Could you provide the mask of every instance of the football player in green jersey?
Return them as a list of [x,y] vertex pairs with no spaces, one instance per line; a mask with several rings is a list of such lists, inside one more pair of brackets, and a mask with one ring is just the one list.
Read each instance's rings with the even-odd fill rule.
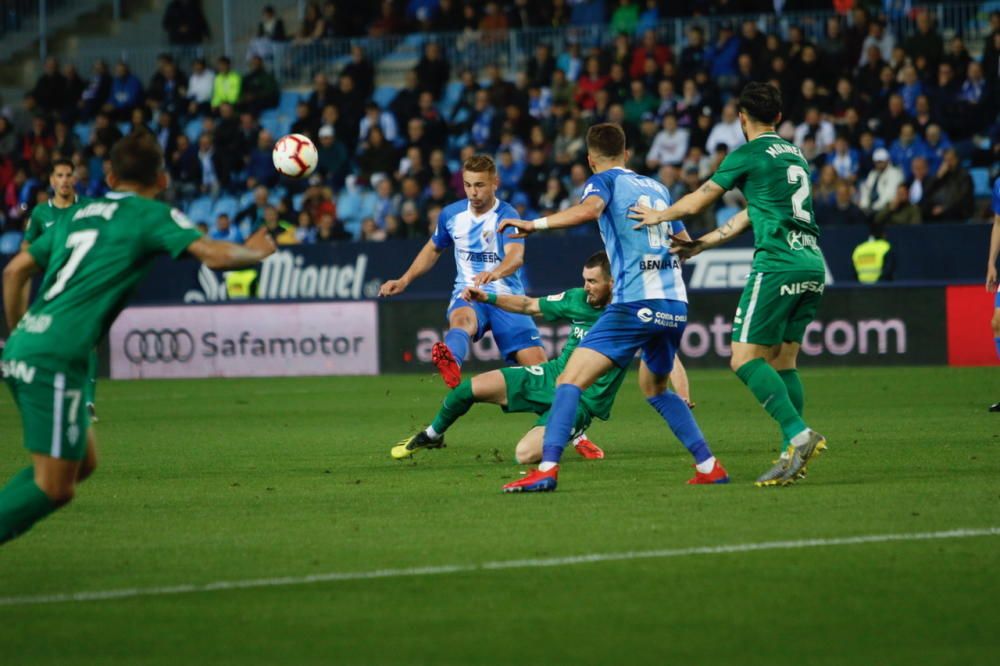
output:
[[[602,251],[589,258],[583,268],[584,287],[541,298],[515,295],[495,295],[476,288],[467,288],[462,295],[468,301],[491,302],[504,310],[543,317],[548,321],[567,320],[573,325],[560,357],[539,365],[502,368],[477,375],[460,383],[446,398],[436,418],[429,427],[402,441],[390,452],[395,459],[408,458],[419,449],[444,447],[444,432],[476,403],[485,402],[499,405],[506,413],[535,413],[540,416],[535,425],[517,444],[515,455],[520,464],[536,463],[541,459],[544,430],[554,395],[556,381],[570,355],[610,303],[612,282],[607,254]],[[604,458],[604,452],[590,441],[579,436],[595,417],[606,421],[627,369],[613,367],[582,395],[573,430],[575,448],[586,459]],[[687,401],[687,376],[679,362],[670,376],[676,388],[684,387],[682,397]]]
[[[243,246],[205,239],[181,212],[152,199],[167,186],[162,153],[153,135],[139,132],[121,139],[111,151],[110,193],[73,210],[12,260],[3,271],[4,311],[11,333],[2,354],[2,373],[22,417],[25,445],[34,463],[14,476],[0,491],[0,545],[30,529],[32,525],[72,499],[77,485],[96,468],[96,450],[87,436],[91,419],[83,405],[88,355],[108,329],[158,255],[192,255],[214,270],[254,266],[276,249],[267,233],[256,234]],[[44,275],[39,294],[29,309],[23,288],[33,274],[43,269]]]
[[785,446],[778,461],[757,479],[757,486],[787,485],[805,476],[807,463],[826,448],[826,440],[803,422],[804,391],[797,370],[797,357],[806,327],[815,316],[825,285],[825,262],[818,244],[819,230],[813,215],[808,163],[798,148],[780,138],[774,129],[781,120],[781,91],[767,83],[749,83],[739,95],[739,117],[748,142],[726,156],[715,173],[702,187],[682,198],[662,212],[639,205],[633,208],[632,218],[640,221],[636,228],[689,217],[709,207],[729,189],[740,188],[749,205],[720,228],[691,241],[674,238],[672,252],[685,259],[727,242],[752,226],[755,251],[750,274],[733,321],[731,367],[781,428]]
[[[21,249],[25,250],[54,225],[68,217],[74,206],[89,203],[92,199],[78,196],[76,192],[77,179],[72,161],[61,157],[53,162],[49,181],[52,191],[52,197],[44,204],[36,205],[32,211],[23,238]],[[98,366],[98,354],[95,348],[88,357],[87,383],[84,396],[84,402],[93,422],[97,422],[94,402],[96,398],[96,378]],[[30,281],[25,286],[25,300],[30,298]],[[92,429],[87,436],[94,435]]]

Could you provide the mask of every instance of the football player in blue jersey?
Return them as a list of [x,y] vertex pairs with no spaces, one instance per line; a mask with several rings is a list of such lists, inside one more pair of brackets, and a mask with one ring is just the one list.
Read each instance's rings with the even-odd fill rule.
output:
[[580,203],[554,215],[532,221],[507,219],[500,224],[500,232],[516,227],[518,238],[540,230],[574,226],[597,219],[610,261],[614,283],[611,305],[573,352],[559,378],[543,442],[542,464],[524,478],[504,486],[504,492],[531,492],[555,490],[559,466],[582,392],[613,366],[627,367],[640,349],[642,353],[638,384],[648,400],[694,457],[696,473],[689,483],[728,483],[729,475],[713,455],[686,402],[666,386],[687,320],[687,298],[679,259],[670,254],[671,238],[690,239],[681,221],[666,222],[636,230],[628,209],[638,204],[664,211],[672,202],[668,191],[661,183],[626,169],[625,133],[619,125],[604,123],[592,126],[587,133],[588,162],[594,174],[586,183]]
[[[447,316],[450,327],[443,341],[432,346],[432,359],[448,387],[455,388],[461,381],[461,366],[467,356],[471,342],[478,340],[490,330],[505,362],[521,365],[537,365],[547,361],[538,331],[530,316],[505,312],[494,305],[497,295],[525,295],[520,271],[524,261],[524,239],[514,237],[514,229],[501,233],[499,227],[501,220],[518,217],[512,206],[496,198],[498,183],[496,167],[492,159],[485,155],[474,155],[463,163],[463,183],[467,198],[443,208],[434,234],[401,277],[384,283],[380,289],[380,296],[392,296],[404,292],[411,282],[431,269],[446,249],[453,247],[457,274]],[[488,303],[471,303],[462,299],[461,294],[466,287],[479,287],[491,295]]]
[[[993,219],[986,279],[986,288],[988,292],[995,293],[994,311],[991,323],[998,357],[1000,357],[1000,284],[998,284],[997,263],[998,255],[1000,255],[1000,176],[993,183],[992,205]],[[1000,412],[1000,401],[990,406],[990,412]]]

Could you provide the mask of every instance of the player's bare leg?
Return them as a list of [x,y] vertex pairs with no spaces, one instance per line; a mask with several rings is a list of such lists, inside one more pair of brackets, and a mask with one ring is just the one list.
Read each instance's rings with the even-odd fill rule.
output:
[[396,459],[410,458],[419,449],[444,448],[444,433],[456,420],[468,412],[473,404],[483,402],[505,406],[507,402],[506,394],[507,390],[506,381],[502,372],[495,370],[475,376],[470,380],[463,381],[446,396],[443,404],[433,423],[423,430],[397,444],[391,451],[391,456]]
[[678,356],[675,356],[673,369],[670,371],[669,380],[674,392],[682,398],[687,404],[689,408],[693,409],[696,405],[691,399],[690,386],[687,374],[686,369]]
[[90,477],[96,469],[98,464],[97,445],[97,441],[96,434],[93,427],[88,429],[87,438],[87,448],[85,457],[81,462],[76,479],[78,484]]
[[431,349],[432,359],[447,387],[454,389],[461,381],[461,367],[472,341],[478,330],[478,320],[474,309],[470,307],[458,307],[449,314],[449,330],[446,334],[444,342],[436,342]]
[[772,467],[761,475],[756,482],[758,486],[788,485],[800,478],[809,462],[826,448],[826,439],[805,425],[785,381],[774,364],[788,371],[795,367],[799,346],[796,342],[779,345],[763,345],[739,342],[732,342],[731,367],[748,387],[767,412],[780,426],[784,437],[789,443]]
[[518,366],[528,366],[539,365],[547,361],[543,347],[538,346],[534,346],[518,350],[515,354],[515,359]]
[[535,464],[541,461],[542,455],[542,444],[545,430],[544,426],[533,426],[521,439],[516,446],[515,455],[516,459],[519,464]]
[[696,473],[694,477],[688,480],[688,484],[713,484],[728,483],[729,479],[727,472],[713,455],[691,412],[687,401],[679,394],[668,389],[668,379],[674,376],[672,371],[669,375],[661,375],[653,372],[644,361],[640,363],[639,386],[648,402],[664,419],[674,434],[694,457]]

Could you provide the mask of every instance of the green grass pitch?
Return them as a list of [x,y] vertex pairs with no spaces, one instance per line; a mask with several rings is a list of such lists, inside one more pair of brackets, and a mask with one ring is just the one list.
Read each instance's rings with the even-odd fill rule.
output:
[[[0,661],[4,664],[617,664],[1000,664],[1000,536],[811,547],[374,578],[43,604],[17,602],[24,596],[171,586],[539,558],[1000,526],[1000,414],[987,414],[986,405],[1000,399],[1000,376],[994,368],[804,369],[807,420],[830,439],[830,450],[812,465],[809,480],[788,489],[756,489],[751,482],[776,454],[777,430],[737,379],[725,371],[691,371],[698,421],[735,481],[727,487],[688,487],[690,458],[640,396],[633,376],[627,380],[610,422],[593,426],[591,436],[609,453],[605,461],[586,462],[568,450],[556,494],[504,496],[499,487],[518,476],[512,446],[533,420],[479,405],[448,434],[448,449],[420,453],[412,462],[393,462],[388,448],[431,419],[445,392],[440,380],[431,376],[135,382],[102,382],[99,392],[101,468],[80,490],[76,501],[0,552]],[[0,402],[0,482],[25,465],[16,411],[6,395]]]

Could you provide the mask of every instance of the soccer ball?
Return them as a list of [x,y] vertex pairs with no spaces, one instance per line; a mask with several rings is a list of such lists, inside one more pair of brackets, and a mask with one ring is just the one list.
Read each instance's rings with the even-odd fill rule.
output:
[[318,160],[318,152],[312,141],[307,137],[301,134],[288,134],[277,141],[272,152],[272,158],[275,169],[283,175],[293,178],[303,178],[309,176],[316,168]]

